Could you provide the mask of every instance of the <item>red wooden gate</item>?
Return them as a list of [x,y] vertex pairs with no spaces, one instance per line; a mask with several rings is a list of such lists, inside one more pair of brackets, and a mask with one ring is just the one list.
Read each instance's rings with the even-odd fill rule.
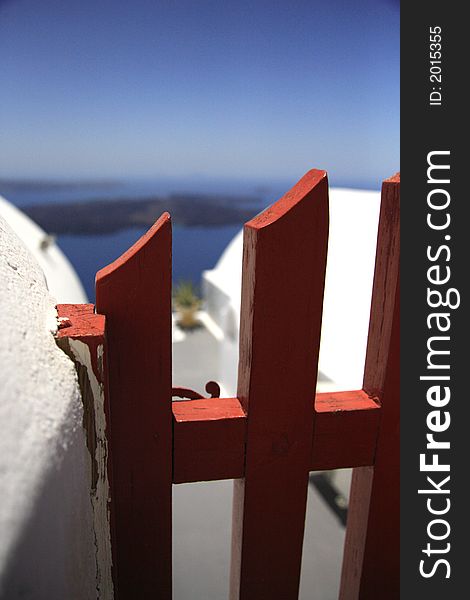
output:
[[[172,403],[171,358],[171,221],[167,213],[126,253],[96,275],[96,312],[106,317],[106,342],[108,437],[112,460],[107,467],[112,481],[111,505],[115,596],[120,599],[171,598],[171,496],[173,483],[235,478],[232,537],[230,599],[295,599],[298,595],[309,471],[354,467],[340,593],[340,599],[394,599],[399,597],[399,473],[398,469],[399,383],[398,345],[399,339],[399,175],[383,183],[376,263],[363,390],[315,394],[328,234],[328,184],[325,171],[311,170],[284,197],[244,226],[244,237],[240,353],[237,398],[197,399]],[[85,312],[62,305],[60,314],[75,319],[75,327],[61,333],[86,337],[87,324],[77,323]],[[101,335],[104,341],[104,320],[100,317]],[[88,322],[94,319],[88,308]]]

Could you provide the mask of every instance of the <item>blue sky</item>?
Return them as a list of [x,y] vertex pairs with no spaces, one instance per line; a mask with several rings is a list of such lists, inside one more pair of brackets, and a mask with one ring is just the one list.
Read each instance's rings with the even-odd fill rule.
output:
[[333,183],[374,187],[399,168],[399,7],[393,0],[251,1],[80,0],[0,0],[0,177],[82,178],[109,177],[210,177],[240,179],[298,178],[310,167],[327,168]]

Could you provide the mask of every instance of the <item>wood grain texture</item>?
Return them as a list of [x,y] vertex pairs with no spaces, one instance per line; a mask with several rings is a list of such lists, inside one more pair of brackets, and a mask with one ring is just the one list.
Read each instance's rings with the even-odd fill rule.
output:
[[400,306],[399,283],[399,255],[400,251],[399,224],[400,178],[396,175],[383,183],[381,208],[367,352],[363,387],[365,392],[377,398],[381,406],[381,419],[374,468],[355,469],[353,473],[340,594],[340,600],[374,599],[393,600],[399,598],[399,492],[400,488],[399,473],[399,312]]
[[[313,170],[306,174],[292,190],[266,211],[245,225],[244,234],[240,351],[237,395],[248,417],[245,468],[245,478],[236,480],[234,488],[234,517],[232,535],[231,599],[290,599],[298,596],[309,468],[310,468],[314,414],[311,403],[315,393],[328,233],[328,185],[325,171]],[[264,551],[259,551],[260,540]]]
[[139,241],[115,262],[98,272],[96,279],[96,307],[98,312],[106,316],[111,417],[111,442],[113,469],[113,487],[112,491],[115,527],[116,585],[116,597],[121,600],[133,598],[171,598],[172,579],[171,524],[172,442],[171,382],[171,225],[169,215],[165,213]]
[[91,339],[96,338],[97,343],[104,341],[105,331],[105,317],[95,313],[94,304],[60,304],[56,306],[60,325],[56,336],[57,338],[70,337],[78,339],[87,338]]
[[370,465],[374,462],[380,418],[380,406],[364,392],[360,391],[326,393],[316,394],[315,407],[316,414],[310,468],[312,470],[325,470]]
[[382,189],[381,206],[377,240],[377,248],[371,309],[363,384],[363,388],[370,396],[377,397],[381,402],[384,391],[384,383],[388,370],[388,362],[390,358],[390,343],[394,322],[396,292],[399,275],[400,243],[400,176],[397,174],[383,182]]
[[212,398],[207,399],[173,402],[174,431],[173,438],[174,447],[173,458],[173,483],[179,483],[236,478],[244,476],[246,416],[237,398]]
[[172,409],[174,421],[178,425],[187,423],[202,422],[219,422],[224,420],[245,419],[246,415],[237,398],[202,398],[202,399],[178,401],[173,402]]
[[[208,399],[173,402],[173,483],[180,483],[224,479],[244,478],[247,418],[237,398],[214,398]],[[315,418],[310,470],[323,470],[370,465],[374,463],[380,415],[380,406],[360,389],[356,391],[317,394],[315,400]]]

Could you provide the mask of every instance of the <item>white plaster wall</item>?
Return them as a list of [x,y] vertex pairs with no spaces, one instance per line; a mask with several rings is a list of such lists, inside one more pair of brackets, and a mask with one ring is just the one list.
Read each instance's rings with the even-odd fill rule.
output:
[[56,345],[51,331],[55,326],[55,302],[48,292],[42,270],[4,220],[0,217],[0,569],[0,598],[69,599],[96,599],[96,574],[92,508],[89,491],[91,478],[90,461],[82,425],[82,405],[74,365]]
[[35,258],[45,275],[47,286],[52,295],[61,303],[86,303],[87,299],[82,284],[69,261],[52,238],[24,213],[5,199],[0,196],[0,215],[18,236],[26,247]]

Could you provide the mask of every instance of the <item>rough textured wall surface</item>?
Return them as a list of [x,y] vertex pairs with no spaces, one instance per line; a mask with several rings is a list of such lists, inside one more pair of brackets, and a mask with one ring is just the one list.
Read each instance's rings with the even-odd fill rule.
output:
[[47,290],[42,270],[6,223],[0,219],[0,544],[0,598],[69,599],[96,599],[96,573],[92,506],[89,493],[91,477],[90,456],[87,450],[82,421],[83,411],[75,369],[71,361],[56,345],[52,332],[56,325],[55,302]]

